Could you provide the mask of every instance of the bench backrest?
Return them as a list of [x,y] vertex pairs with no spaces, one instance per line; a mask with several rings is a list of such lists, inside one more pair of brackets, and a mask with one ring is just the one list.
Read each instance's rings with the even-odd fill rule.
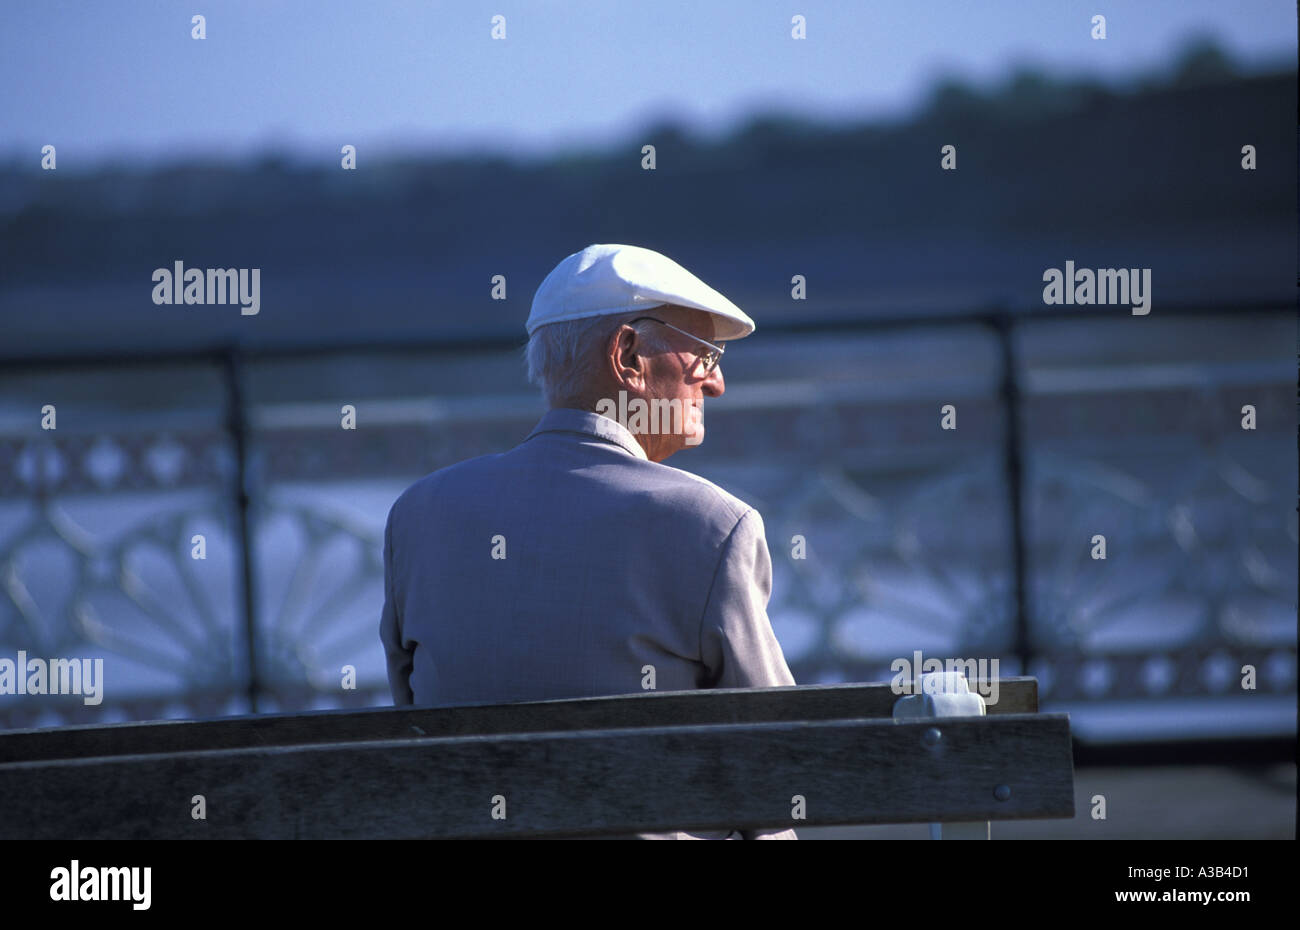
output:
[[[195,721],[177,720],[0,731],[0,763],[33,760],[354,741],[638,727],[890,717],[899,695],[886,682],[751,689],[723,689],[633,694],[566,700],[442,708],[402,707],[231,717]],[[1036,713],[1038,709],[1037,680],[1031,677],[1000,678],[998,703],[988,706],[988,714]]]
[[[398,708],[186,722],[181,721],[0,733],[0,838],[296,838],[516,837],[682,830],[754,829],[846,824],[1073,817],[1073,767],[1067,716],[1037,714],[1033,679],[1003,679],[991,716],[903,722],[888,717],[897,696],[887,685],[841,685],[752,690],[681,692],[463,708]],[[192,817],[200,794],[207,819]]]

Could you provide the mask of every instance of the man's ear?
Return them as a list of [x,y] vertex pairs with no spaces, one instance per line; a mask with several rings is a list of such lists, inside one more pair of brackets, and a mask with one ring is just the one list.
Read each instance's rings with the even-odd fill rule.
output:
[[637,390],[644,389],[644,372],[645,360],[639,351],[639,334],[631,326],[624,324],[610,338],[608,360],[611,373],[615,380],[621,387]]

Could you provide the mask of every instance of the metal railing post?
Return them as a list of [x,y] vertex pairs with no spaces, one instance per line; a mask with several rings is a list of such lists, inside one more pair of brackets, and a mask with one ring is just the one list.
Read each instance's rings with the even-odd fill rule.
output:
[[1013,651],[1020,663],[1018,674],[1027,675],[1032,651],[1026,589],[1024,493],[1024,465],[1021,414],[1021,394],[1013,330],[1016,321],[1006,311],[997,311],[989,319],[998,336],[1002,371],[1000,390],[1006,421],[1003,448],[1003,456],[1008,490],[1012,544],[1012,570],[1015,618]]
[[246,689],[250,713],[258,713],[260,686],[257,663],[256,630],[252,537],[249,518],[250,502],[248,468],[248,424],[244,398],[242,360],[238,348],[232,347],[221,352],[222,370],[226,388],[227,412],[226,424],[234,447],[235,469],[233,492],[241,586],[241,600],[244,618],[244,629],[248,677]]

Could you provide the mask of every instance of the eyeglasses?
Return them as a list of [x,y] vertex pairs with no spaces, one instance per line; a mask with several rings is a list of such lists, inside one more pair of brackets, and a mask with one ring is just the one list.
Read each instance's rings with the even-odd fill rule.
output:
[[630,325],[644,320],[648,320],[659,323],[708,347],[710,351],[700,356],[704,361],[704,371],[706,375],[711,374],[717,366],[724,351],[725,347],[715,345],[661,320],[651,317],[641,317],[631,321]]

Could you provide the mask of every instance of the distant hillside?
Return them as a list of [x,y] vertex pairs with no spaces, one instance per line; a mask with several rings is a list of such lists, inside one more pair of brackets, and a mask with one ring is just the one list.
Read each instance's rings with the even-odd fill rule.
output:
[[[0,174],[0,309],[6,354],[191,346],[232,339],[267,344],[518,332],[540,277],[561,257],[594,241],[632,242],[662,249],[764,318],[963,309],[996,300],[1024,306],[1040,303],[1042,270],[1070,259],[1087,266],[1152,267],[1157,301],[1293,299],[1296,279],[1296,74],[1233,77],[1203,53],[1171,80],[1127,93],[1025,73],[993,95],[946,83],[917,117],[902,124],[825,128],[767,116],[717,144],[702,143],[668,125],[640,135],[618,150],[530,165],[501,158],[369,164],[361,152],[361,170],[299,169],[271,160],[246,165],[196,164],[148,173],[108,169],[93,176],[9,169]],[[242,319],[233,308],[154,306],[150,271],[178,259],[193,267],[261,267],[262,313]],[[797,272],[808,277],[809,301],[789,301],[789,278]],[[509,300],[489,300],[490,277],[507,275]],[[940,147],[957,146],[958,171],[940,171]],[[1258,149],[1258,170],[1242,171],[1240,149],[1247,143]],[[657,171],[641,170],[641,144],[657,146]]]

